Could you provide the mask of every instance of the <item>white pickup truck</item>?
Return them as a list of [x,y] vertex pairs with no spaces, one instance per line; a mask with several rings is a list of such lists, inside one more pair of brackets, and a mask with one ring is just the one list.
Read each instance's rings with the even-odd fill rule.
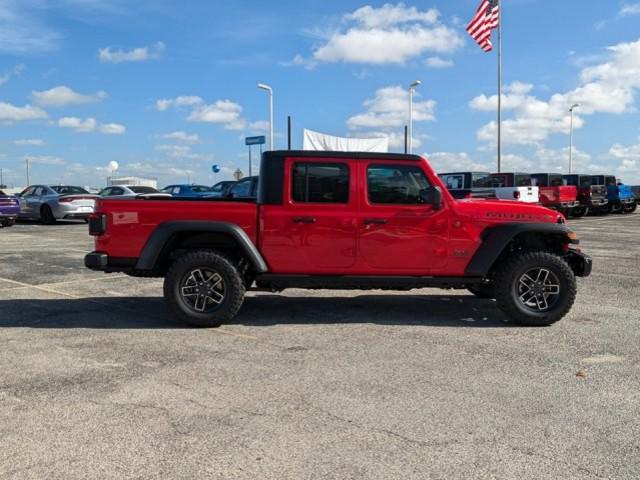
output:
[[525,203],[539,203],[539,188],[532,185],[532,180],[530,174],[522,173],[495,173],[491,175],[491,188],[495,189],[496,197],[500,199],[524,202]]

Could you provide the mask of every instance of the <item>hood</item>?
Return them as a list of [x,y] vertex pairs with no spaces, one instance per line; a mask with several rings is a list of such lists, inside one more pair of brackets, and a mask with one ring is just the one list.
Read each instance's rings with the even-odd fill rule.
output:
[[490,223],[512,223],[516,222],[531,223],[566,223],[566,218],[556,211],[538,205],[515,201],[511,201],[490,199],[466,199],[457,201],[457,209],[460,214],[472,216],[473,218]]

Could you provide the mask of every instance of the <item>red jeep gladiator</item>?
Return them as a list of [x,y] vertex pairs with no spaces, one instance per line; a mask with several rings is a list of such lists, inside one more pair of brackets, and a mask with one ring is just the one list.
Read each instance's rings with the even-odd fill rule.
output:
[[566,185],[561,173],[537,173],[531,175],[534,185],[539,187],[539,198],[540,204],[548,208],[559,211],[568,217],[572,214],[574,208],[579,206],[577,187],[572,185]]
[[373,289],[406,290],[427,287],[466,289],[483,298],[494,298],[507,317],[521,324],[537,326],[553,324],[570,310],[576,296],[576,276],[589,276],[592,260],[577,248],[578,240],[561,214],[537,205],[485,199],[454,200],[425,159],[416,155],[293,151],[274,151],[263,154],[257,199],[170,199],[98,200],[88,231],[95,236],[95,251],[87,255],[84,262],[89,269],[147,277],[164,277],[164,295],[173,312],[185,322],[199,326],[218,326],[233,319],[241,308],[247,288],[276,291],[288,288],[325,289]]

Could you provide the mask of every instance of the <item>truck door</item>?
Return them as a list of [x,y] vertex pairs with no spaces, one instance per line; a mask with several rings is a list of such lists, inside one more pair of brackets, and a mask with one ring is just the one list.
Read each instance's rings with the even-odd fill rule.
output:
[[446,205],[437,210],[421,202],[420,191],[431,186],[428,177],[419,162],[411,161],[396,161],[372,160],[360,162],[359,176],[364,185],[360,189],[360,200],[358,214],[358,227],[359,231],[358,246],[358,270],[364,273],[379,275],[427,275],[436,274],[446,266],[449,246],[449,220],[450,213]]
[[261,206],[261,249],[272,273],[289,274],[347,274],[355,264],[357,231],[356,216],[356,175],[352,170],[355,164],[348,161],[335,158],[324,159],[320,158],[287,158],[284,163],[283,204]]

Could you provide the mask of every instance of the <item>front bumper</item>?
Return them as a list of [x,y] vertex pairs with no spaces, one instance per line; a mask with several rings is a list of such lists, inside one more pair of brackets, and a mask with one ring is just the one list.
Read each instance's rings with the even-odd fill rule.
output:
[[565,257],[567,262],[576,276],[581,277],[587,277],[591,274],[593,261],[591,257],[576,249],[570,248]]

